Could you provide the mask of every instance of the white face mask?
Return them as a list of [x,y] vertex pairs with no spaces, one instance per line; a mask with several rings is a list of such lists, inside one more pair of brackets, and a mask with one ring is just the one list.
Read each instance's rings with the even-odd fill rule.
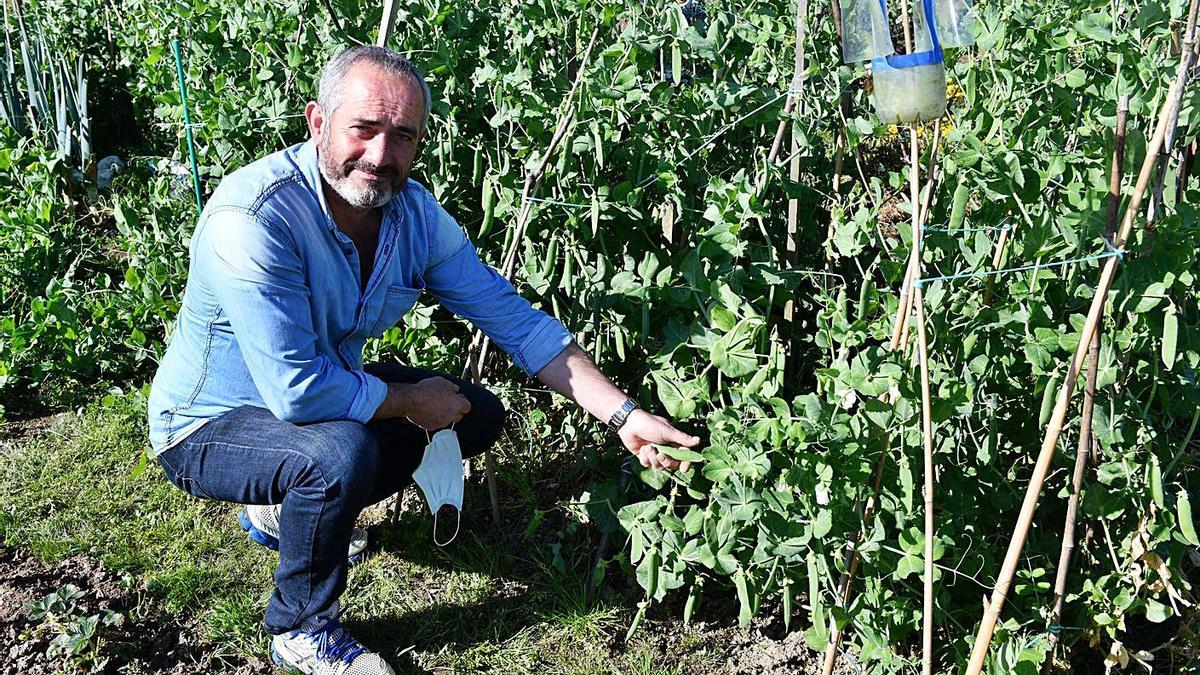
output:
[[[457,535],[461,521],[461,514],[464,490],[464,476],[461,450],[456,433],[450,428],[436,432],[425,449],[421,463],[412,475],[422,491],[434,517],[434,543],[439,546],[449,545]],[[459,519],[453,536],[445,542],[437,542],[437,518],[439,510],[445,505],[452,505],[455,509]]]

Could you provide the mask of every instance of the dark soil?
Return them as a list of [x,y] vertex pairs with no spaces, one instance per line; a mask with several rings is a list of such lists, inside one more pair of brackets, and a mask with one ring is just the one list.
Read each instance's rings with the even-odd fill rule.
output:
[[[113,573],[85,556],[76,556],[54,564],[47,564],[24,552],[0,548],[0,675],[56,675],[60,673],[112,673],[178,675],[201,673],[230,673],[238,675],[274,674],[276,670],[266,661],[245,662],[226,657],[222,660],[212,657],[212,648],[202,642],[199,617],[176,617],[161,610],[138,586],[136,580]],[[58,633],[51,625],[31,618],[29,605],[70,583],[85,593],[79,602],[81,615],[88,616],[110,610],[121,616],[114,625],[98,630],[95,649],[73,661],[63,656],[48,657],[47,649]]]

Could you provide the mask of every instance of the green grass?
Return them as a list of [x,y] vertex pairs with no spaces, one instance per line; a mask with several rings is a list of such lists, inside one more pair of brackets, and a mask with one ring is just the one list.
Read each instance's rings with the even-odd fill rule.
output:
[[[578,520],[578,512],[562,505],[586,485],[588,461],[571,448],[544,443],[545,429],[519,428],[497,452],[505,526],[493,527],[481,470],[469,485],[462,530],[454,544],[442,549],[431,543],[432,521],[420,498],[394,522],[381,506],[366,510],[360,520],[378,546],[376,553],[351,571],[343,601],[345,623],[362,641],[386,656],[401,673],[443,666],[462,672],[533,673],[651,673],[704,672],[721,664],[720,650],[703,649],[691,635],[669,648],[657,643],[653,621],[627,646],[623,637],[640,592],[626,589],[619,567],[609,565],[609,603],[588,603],[585,582],[598,533]],[[145,441],[144,398],[135,393],[58,418],[42,431],[0,444],[0,541],[51,561],[83,552],[116,571],[138,576],[145,584],[151,600],[177,615],[200,617],[204,638],[218,655],[266,658],[268,643],[260,623],[271,592],[276,553],[248,541],[236,522],[237,505],[193,499],[171,485],[153,460],[139,469]]]

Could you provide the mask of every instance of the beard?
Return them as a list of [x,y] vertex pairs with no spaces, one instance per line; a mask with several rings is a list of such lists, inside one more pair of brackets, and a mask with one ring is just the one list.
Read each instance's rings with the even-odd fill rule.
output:
[[[381,167],[364,161],[337,162],[330,150],[329,135],[325,135],[320,142],[318,162],[321,175],[335,192],[353,207],[360,209],[372,209],[384,206],[405,187],[407,179],[395,166]],[[368,181],[364,185],[358,184],[351,175],[355,169],[376,175],[379,179]]]

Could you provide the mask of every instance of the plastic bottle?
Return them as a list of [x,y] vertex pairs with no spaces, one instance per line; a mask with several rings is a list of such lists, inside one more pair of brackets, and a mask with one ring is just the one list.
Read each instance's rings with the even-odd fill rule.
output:
[[976,18],[970,0],[938,0],[934,4],[934,10],[936,29],[942,47],[954,48],[972,45],[975,41],[974,28]]
[[885,5],[879,0],[843,0],[840,5],[842,24],[842,45],[845,64],[894,54],[895,50],[890,37]]
[[919,121],[931,121],[944,116],[946,108],[946,80],[944,64],[941,60],[929,64],[894,68],[886,59],[880,58],[872,61],[875,109],[880,122],[886,124],[898,124]]
[[927,19],[929,15],[937,16],[933,0],[914,0],[911,14],[912,18],[913,52],[905,55],[872,58],[872,67],[876,113],[882,123],[893,124],[935,120],[944,115],[946,107],[946,78],[938,26]]

